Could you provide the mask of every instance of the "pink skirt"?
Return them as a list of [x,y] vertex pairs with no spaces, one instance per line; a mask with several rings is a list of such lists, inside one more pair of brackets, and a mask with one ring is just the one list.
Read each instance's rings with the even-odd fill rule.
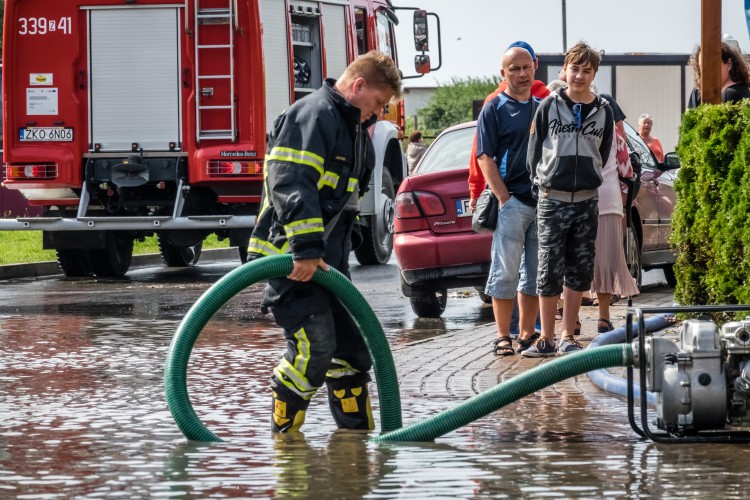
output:
[[622,216],[615,214],[599,215],[596,243],[596,249],[594,267],[594,275],[591,287],[591,292],[608,293],[619,295],[623,297],[637,295],[639,291],[635,280],[629,273],[624,253]]

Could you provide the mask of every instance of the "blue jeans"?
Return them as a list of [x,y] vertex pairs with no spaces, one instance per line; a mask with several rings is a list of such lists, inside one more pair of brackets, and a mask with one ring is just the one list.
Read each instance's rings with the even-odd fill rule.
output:
[[538,261],[538,246],[535,208],[524,204],[512,196],[509,201],[499,207],[497,227],[493,233],[492,250],[492,260],[485,292],[489,296],[500,299],[511,299],[515,297],[517,290],[527,295],[536,295],[536,284]]

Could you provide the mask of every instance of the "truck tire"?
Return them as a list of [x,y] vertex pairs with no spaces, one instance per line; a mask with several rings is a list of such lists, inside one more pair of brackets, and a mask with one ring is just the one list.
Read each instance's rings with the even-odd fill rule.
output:
[[369,224],[361,227],[362,243],[355,251],[356,258],[361,265],[379,265],[386,264],[391,257],[393,246],[393,228],[395,191],[393,181],[389,170],[383,169],[381,195],[375,199],[376,213],[370,217]]
[[91,254],[90,250],[84,249],[56,249],[57,262],[60,269],[67,278],[87,277],[93,275],[93,267],[91,261]]
[[445,310],[447,303],[447,289],[441,289],[420,297],[411,297],[410,302],[412,309],[417,316],[425,318],[439,318]]
[[203,241],[191,246],[180,247],[173,244],[163,234],[158,234],[157,237],[160,254],[167,267],[191,267],[197,264],[201,254]]
[[95,274],[100,277],[121,277],[128,271],[132,261],[133,251],[133,238],[124,233],[108,231],[105,238],[107,248],[103,249],[91,250],[91,261],[93,268]]

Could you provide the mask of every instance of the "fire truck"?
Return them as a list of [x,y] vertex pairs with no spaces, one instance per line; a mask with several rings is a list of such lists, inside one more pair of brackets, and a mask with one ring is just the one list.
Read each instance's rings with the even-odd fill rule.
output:
[[[239,248],[239,259],[244,261],[261,200],[267,133],[276,115],[321,86],[325,77],[337,78],[358,55],[376,49],[396,58],[394,25],[398,23],[397,10],[389,0],[6,0],[3,39],[3,123],[5,187],[21,192],[31,206],[42,207],[42,216],[0,220],[0,230],[42,230],[44,249],[54,249],[65,276],[122,276],[131,264],[134,241],[155,235],[166,266],[192,266],[198,261],[204,239],[211,233]],[[403,102],[388,106],[370,131],[376,153],[376,169],[368,193],[362,198],[359,227],[364,241],[355,254],[362,265],[386,263],[392,251],[393,202],[396,187],[406,175],[406,162],[399,142],[403,128]],[[440,28],[436,14],[407,7],[412,14],[416,49],[414,78],[432,70],[428,49],[428,16]]]

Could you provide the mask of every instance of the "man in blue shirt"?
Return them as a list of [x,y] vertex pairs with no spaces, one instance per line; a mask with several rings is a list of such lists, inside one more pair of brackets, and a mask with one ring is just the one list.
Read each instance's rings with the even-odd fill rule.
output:
[[517,292],[520,318],[519,351],[528,348],[538,336],[533,329],[538,306],[536,293],[537,257],[538,248],[535,215],[536,202],[531,191],[531,180],[525,166],[530,127],[538,101],[531,97],[531,89],[537,64],[534,60],[533,50],[526,42],[514,42],[503,55],[501,74],[507,82],[507,89],[487,103],[480,114],[477,126],[477,160],[489,187],[499,201],[498,222],[493,234],[491,266],[485,293],[492,297],[493,309],[498,331],[492,352],[502,356],[515,354],[509,332],[514,300]]

